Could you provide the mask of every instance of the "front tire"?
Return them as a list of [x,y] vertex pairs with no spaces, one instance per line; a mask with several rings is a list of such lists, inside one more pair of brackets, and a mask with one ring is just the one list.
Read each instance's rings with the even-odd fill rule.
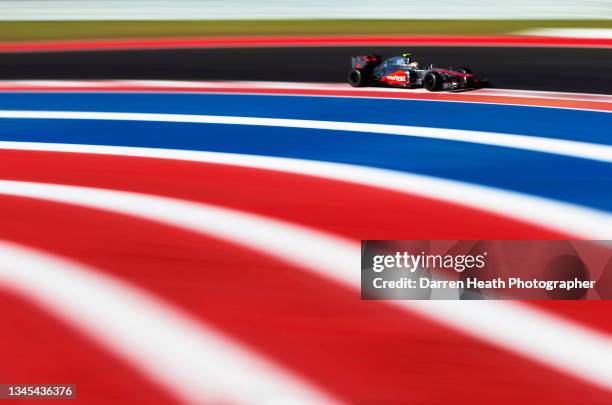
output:
[[443,86],[443,79],[441,75],[436,72],[430,72],[425,75],[424,80],[424,86],[428,91],[432,92],[441,90]]
[[349,72],[348,79],[349,84],[353,87],[362,87],[366,85],[366,81],[364,75],[362,71],[357,69],[354,69]]

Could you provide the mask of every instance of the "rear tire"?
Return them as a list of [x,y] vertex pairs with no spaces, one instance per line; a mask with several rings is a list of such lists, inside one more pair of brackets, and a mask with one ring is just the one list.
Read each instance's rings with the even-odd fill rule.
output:
[[354,69],[349,72],[348,79],[349,84],[353,87],[362,87],[366,85],[366,80],[362,71],[357,69]]
[[441,75],[436,72],[430,72],[425,75],[424,80],[424,86],[428,91],[432,92],[441,90],[443,86],[443,79]]

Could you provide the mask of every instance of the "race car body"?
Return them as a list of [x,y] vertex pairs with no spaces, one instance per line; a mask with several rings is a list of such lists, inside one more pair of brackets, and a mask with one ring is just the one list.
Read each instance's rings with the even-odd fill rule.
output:
[[378,85],[408,88],[419,88],[423,87],[430,91],[453,91],[478,88],[486,85],[486,81],[478,79],[468,67],[443,69],[430,65],[426,67],[420,67],[417,63],[412,61],[409,53],[382,60],[378,55],[356,56],[352,57],[352,69],[349,73],[348,81],[353,87],[374,86]]

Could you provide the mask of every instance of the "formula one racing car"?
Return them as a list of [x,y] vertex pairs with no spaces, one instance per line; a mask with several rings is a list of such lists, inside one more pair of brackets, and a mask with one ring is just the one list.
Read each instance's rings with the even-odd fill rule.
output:
[[479,88],[488,85],[488,81],[477,79],[469,67],[442,69],[431,65],[423,67],[411,59],[411,54],[407,53],[383,60],[378,55],[352,56],[352,67],[348,77],[349,84],[354,87],[373,86],[377,85],[407,88],[424,88],[430,91],[439,91],[443,90],[454,91]]

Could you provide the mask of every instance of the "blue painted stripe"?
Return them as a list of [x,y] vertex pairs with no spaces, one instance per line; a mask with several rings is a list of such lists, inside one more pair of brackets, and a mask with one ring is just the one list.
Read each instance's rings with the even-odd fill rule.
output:
[[392,124],[474,130],[539,136],[612,145],[612,114],[608,113],[532,107],[458,103],[449,103],[407,100],[361,99],[314,97],[205,94],[114,94],[92,93],[40,94],[0,93],[0,109],[95,111],[173,113],[192,114],[227,115],[304,119]]
[[612,212],[612,165],[600,162],[505,148],[457,142],[373,134],[287,128],[225,125],[76,120],[44,120],[2,119],[0,139],[14,141],[52,142],[172,148],[252,154],[348,163],[410,172],[496,187],[597,208]]

